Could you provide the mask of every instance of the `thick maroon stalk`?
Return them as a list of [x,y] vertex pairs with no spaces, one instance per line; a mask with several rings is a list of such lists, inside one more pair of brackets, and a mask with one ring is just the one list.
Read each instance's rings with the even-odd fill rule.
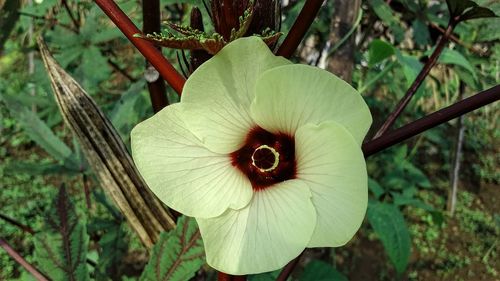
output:
[[222,272],[218,272],[218,281],[246,281],[246,276],[235,276],[227,274]]
[[39,281],[50,281],[43,274],[32,265],[29,263],[15,250],[4,240],[0,237],[0,247],[4,249],[7,253],[10,256],[18,263],[22,266],[31,274],[32,274],[35,279]]
[[363,150],[365,157],[367,157],[391,146],[407,139],[443,123],[469,112],[496,101],[500,100],[500,84],[487,90],[481,92],[471,97],[465,99],[445,108],[431,114],[411,123],[393,131],[387,133],[378,138],[371,140],[363,145]]
[[415,94],[419,87],[423,82],[425,78],[429,73],[432,68],[436,63],[438,58],[445,46],[448,42],[454,28],[456,24],[451,20],[445,32],[439,40],[435,49],[422,69],[410,87],[407,91],[404,96],[399,102],[394,111],[392,112],[384,123],[374,136],[374,139],[379,137],[385,133],[391,127]]
[[322,0],[307,0],[289,32],[285,39],[279,48],[276,54],[287,58],[291,57],[295,51],[302,40],[305,34],[314,20],[318,12],[324,1]]
[[[143,16],[143,33],[150,34],[156,32],[160,32],[161,30],[160,4],[159,0],[142,0]],[[155,113],[159,111],[163,108],[168,105],[168,100],[166,94],[166,88],[164,80],[159,78],[153,81],[147,81],[148,87],[153,109]],[[146,68],[152,64],[146,60]],[[157,47],[157,49],[161,49]]]
[[124,34],[150,63],[157,69],[160,74],[180,96],[185,80],[175,69],[151,43],[139,38],[135,38],[134,35],[140,33],[140,31],[116,4],[111,0],[95,0],[96,3]]
[[277,281],[284,281],[288,280],[289,277],[299,262],[301,257],[303,253],[301,253],[298,257],[289,262],[282,270],[276,280]]

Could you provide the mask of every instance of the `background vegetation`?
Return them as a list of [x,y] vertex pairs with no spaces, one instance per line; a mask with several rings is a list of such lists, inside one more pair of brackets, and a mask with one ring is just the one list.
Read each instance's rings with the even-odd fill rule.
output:
[[[110,119],[128,146],[131,127],[152,114],[144,76],[144,59],[92,1],[55,0],[17,1],[2,0],[0,23],[0,209],[0,236],[32,263],[56,280],[63,280],[73,273],[80,280],[146,280],[156,280],[153,265],[159,262],[171,280],[213,280],[216,274],[204,265],[201,245],[190,248],[187,257],[180,237],[196,240],[193,222],[185,218],[179,223],[183,228],[164,234],[153,251],[151,264],[147,252],[114,206],[105,196],[81,153],[78,143],[63,123],[45,70],[36,49],[35,36],[42,34],[59,63],[84,87]],[[500,276],[499,239],[500,230],[499,107],[497,102],[465,116],[460,125],[456,120],[440,126],[368,159],[370,202],[366,220],[357,236],[345,247],[333,249],[315,249],[306,251],[292,280],[498,280]],[[353,30],[345,39],[355,39],[352,85],[362,92],[374,116],[374,128],[378,128],[419,72],[448,21],[446,2],[425,0],[364,0]],[[500,84],[500,19],[488,18],[461,23],[455,30],[453,38],[396,126],[400,126],[481,90]],[[335,1],[326,1],[293,60],[326,68],[330,59],[346,40],[331,41],[334,30],[331,20],[335,12]],[[206,29],[210,30],[209,18],[200,0],[162,0],[162,18],[177,23],[188,24],[190,11],[195,4],[203,10]],[[27,272],[0,249],[0,280],[32,280]],[[451,217],[448,204],[460,128],[464,130],[458,178],[458,193],[455,213]],[[283,1],[281,31],[286,34],[305,2],[301,1]],[[120,0],[119,5],[140,27],[141,7],[139,0]],[[177,50],[165,49],[164,53],[179,70],[185,68]],[[500,15],[500,4],[496,1],[476,1],[496,12]],[[71,242],[70,260],[63,254],[65,234]],[[253,280],[274,280],[275,272],[249,277]],[[173,104],[178,98],[172,89],[167,88],[169,100]],[[174,257],[167,257],[162,248],[173,249]],[[70,233],[60,233],[64,224]],[[66,208],[62,211],[58,208],[62,201]],[[176,258],[182,266],[172,264]]]

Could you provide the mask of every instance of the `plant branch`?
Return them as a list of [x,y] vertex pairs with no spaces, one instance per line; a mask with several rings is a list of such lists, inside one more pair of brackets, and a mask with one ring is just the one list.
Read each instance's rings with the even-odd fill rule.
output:
[[324,1],[322,0],[307,0],[289,32],[282,44],[280,46],[276,54],[287,58],[291,57],[295,51],[302,40],[305,34],[311,25]]
[[62,3],[70,18],[72,22],[75,27],[76,32],[79,33],[80,25],[78,21],[74,16],[67,2],[67,0],[62,0]]
[[374,139],[379,137],[385,133],[391,127],[407,105],[427,76],[432,68],[437,62],[438,58],[445,46],[448,41],[451,34],[456,24],[452,19],[449,23],[445,33],[441,37],[438,42],[435,49],[422,69],[403,97],[399,102],[395,109],[389,116],[381,127],[377,132],[374,137]]
[[366,143],[362,147],[365,157],[367,157],[398,143],[421,133],[436,126],[486,105],[498,101],[500,98],[500,84],[465,99],[445,108],[435,112],[420,119],[393,131],[387,133]]
[[17,227],[21,230],[28,233],[33,234],[31,235],[35,234],[35,232],[32,228],[17,221],[16,220],[5,215],[0,213],[0,219],[1,219]]
[[218,272],[218,275],[217,280],[220,281],[246,281],[246,276],[236,276],[227,274],[222,272]]
[[15,250],[4,240],[0,237],[0,247],[4,249],[7,253],[10,256],[18,263],[25,268],[28,272],[32,274],[35,279],[39,281],[49,281],[49,279],[42,274],[39,270],[29,263]]
[[298,263],[299,263],[301,257],[303,253],[303,251],[300,255],[288,263],[282,270],[276,280],[277,281],[284,281],[288,280],[289,277]]
[[[143,32],[146,34],[150,34],[161,31],[160,2],[159,0],[142,0],[143,18]],[[148,87],[150,98],[152,103],[153,111],[156,113],[169,104],[166,94],[166,87],[164,81],[158,78],[155,80],[150,80],[146,79]],[[146,68],[151,65],[146,59]],[[160,48],[156,47],[158,50],[162,50]]]
[[154,47],[151,43],[139,38],[134,37],[134,34],[140,33],[140,31],[116,4],[111,0],[95,0],[96,3],[113,22],[134,45],[141,53],[156,69],[160,74],[180,96],[185,80],[163,56],[161,52]]

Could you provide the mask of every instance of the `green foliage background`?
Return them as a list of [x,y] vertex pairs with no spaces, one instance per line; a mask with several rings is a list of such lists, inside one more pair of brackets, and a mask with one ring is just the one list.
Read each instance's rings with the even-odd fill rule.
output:
[[[154,280],[152,260],[171,270],[174,261],[188,261],[173,270],[173,280],[186,280],[193,276],[199,280],[214,280],[216,274],[205,265],[199,240],[185,257],[178,230],[163,234],[148,265],[149,257],[114,206],[106,199],[82,156],[78,145],[62,121],[34,42],[34,35],[43,35],[59,63],[76,78],[107,114],[128,146],[130,128],[153,113],[143,77],[144,60],[91,0],[67,1],[78,25],[74,23],[60,1],[44,0],[3,7],[20,13],[15,25],[0,23],[1,33],[9,35],[0,47],[0,213],[32,228],[37,234],[33,236],[0,219],[0,236],[11,243],[27,259],[56,280],[66,280],[67,271],[51,268],[56,253],[65,249],[58,228],[51,229],[47,219],[56,216],[53,203],[64,184],[68,196],[63,196],[71,208],[67,223],[76,226],[71,234],[72,254],[79,264],[68,265],[78,276],[77,280]],[[499,103],[472,112],[464,118],[465,136],[457,211],[453,218],[446,213],[446,206],[455,141],[456,121],[449,122],[368,159],[370,202],[366,220],[360,232],[345,248],[308,251],[293,280],[393,280],[401,278],[412,280],[498,280],[499,274],[498,237],[500,233],[499,196]],[[353,85],[362,92],[374,116],[374,128],[378,127],[417,75],[440,34],[436,26],[446,28],[448,14],[445,1],[409,0],[363,0],[360,22],[352,36],[356,36]],[[456,40],[448,45],[435,68],[395,126],[399,126],[458,101],[461,82],[465,84],[465,96],[500,83],[500,18],[475,20],[460,24],[455,31]],[[334,42],[328,42],[335,1],[326,1],[294,60],[323,67]],[[203,6],[199,0],[179,1],[162,0],[162,17],[186,25],[193,5]],[[0,250],[0,280],[31,280],[26,272]],[[305,1],[290,1],[283,9],[282,31],[287,33]],[[121,0],[119,6],[140,26],[141,13],[139,1]],[[477,2],[500,14],[500,2],[482,0]],[[250,276],[249,280],[274,280],[279,272]],[[196,232],[195,222],[183,217],[181,225],[189,228],[189,236]],[[179,70],[183,67],[177,61],[176,50],[163,50]],[[177,95],[168,87],[168,97],[172,103],[177,101]],[[50,254],[40,241],[48,242],[55,252]],[[167,253],[159,247],[164,244],[172,251]],[[210,22],[204,10],[206,28]]]

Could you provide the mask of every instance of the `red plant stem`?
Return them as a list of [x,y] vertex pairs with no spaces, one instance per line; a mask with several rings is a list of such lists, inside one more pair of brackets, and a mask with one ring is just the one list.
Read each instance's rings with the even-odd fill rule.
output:
[[[143,32],[147,34],[161,31],[160,2],[159,0],[142,0],[143,16]],[[149,81],[147,83],[153,110],[155,113],[159,111],[169,104],[166,94],[166,88],[165,83],[163,79],[157,79],[154,81]],[[146,60],[146,67],[151,64]],[[157,47],[158,50],[162,50],[161,49]]]
[[322,0],[307,0],[298,16],[288,34],[276,53],[279,56],[290,58],[293,54],[302,40],[305,34],[314,20],[318,12],[324,1]]
[[367,142],[362,147],[365,157],[367,157],[389,147],[443,123],[486,105],[494,102],[500,100],[500,84],[456,103],[413,122],[393,131],[386,133],[380,137]]
[[135,38],[133,34],[138,34],[141,32],[112,0],[95,0],[96,3],[103,11],[132,43],[147,60],[157,69],[160,74],[180,96],[185,80],[163,56],[161,52],[154,47],[150,42],[139,38]]
[[15,250],[4,240],[0,237],[0,247],[4,249],[7,253],[10,256],[18,263],[25,268],[28,272],[32,274],[35,279],[41,281],[49,281],[49,279],[45,277],[42,273],[29,263]]
[[391,127],[407,105],[427,76],[432,68],[436,63],[438,58],[445,46],[448,42],[454,28],[456,24],[453,20],[451,20],[445,32],[441,37],[438,42],[435,49],[422,69],[403,97],[399,102],[395,109],[389,116],[377,132],[373,138],[374,139],[379,137],[385,133]]
[[220,281],[246,281],[246,276],[236,276],[227,274],[222,272],[218,272],[218,276],[217,280]]
[[303,253],[303,251],[300,255],[288,263],[282,270],[276,280],[277,281],[284,281],[288,280],[289,276],[290,276],[294,269],[298,264]]

